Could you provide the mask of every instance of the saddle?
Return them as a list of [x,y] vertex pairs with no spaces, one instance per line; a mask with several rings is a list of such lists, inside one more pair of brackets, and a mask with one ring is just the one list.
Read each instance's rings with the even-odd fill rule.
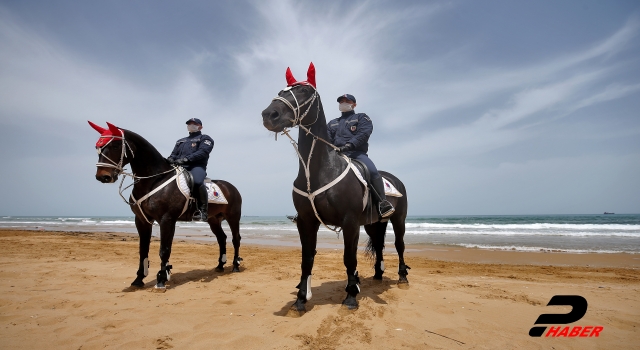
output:
[[[192,201],[193,197],[192,195],[194,192],[194,182],[192,174],[188,171],[184,170],[180,176],[176,180],[177,183],[180,190],[187,199],[189,199],[188,204]],[[207,177],[204,181],[204,186],[206,187],[208,194],[209,203],[222,204],[228,204],[228,203],[218,185],[215,184],[211,179]]]
[[367,184],[367,186],[371,186],[370,177],[370,172],[366,164],[356,159],[351,159],[351,161],[354,165],[360,172],[360,173]]

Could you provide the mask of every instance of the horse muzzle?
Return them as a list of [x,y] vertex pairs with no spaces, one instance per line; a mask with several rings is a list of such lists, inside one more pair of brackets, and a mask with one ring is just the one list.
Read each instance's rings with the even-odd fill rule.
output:
[[103,183],[112,183],[116,181],[118,177],[118,173],[112,173],[108,171],[102,170],[98,170],[96,177],[97,180]]
[[263,126],[268,130],[274,132],[281,132],[286,128],[292,126],[291,120],[284,117],[282,113],[280,113],[277,109],[271,108],[267,108],[262,112],[263,122]]

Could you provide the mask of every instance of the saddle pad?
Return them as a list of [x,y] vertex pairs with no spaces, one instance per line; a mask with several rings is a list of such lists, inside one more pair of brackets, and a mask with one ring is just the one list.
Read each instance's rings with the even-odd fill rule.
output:
[[[218,204],[228,204],[228,202],[224,196],[218,185],[213,182],[207,182],[206,179],[204,185],[206,186],[208,194],[208,202]],[[185,176],[181,174],[176,180],[179,188],[182,193],[188,198],[190,197],[190,192]]]
[[[403,197],[403,196],[395,187],[390,181],[383,177],[382,176],[385,190],[385,195],[388,196],[399,197]],[[352,165],[352,169],[357,177],[359,179],[361,183],[366,184],[366,183],[358,168]]]
[[383,181],[385,189],[385,196],[401,197],[403,196],[395,187],[390,181],[383,177]]

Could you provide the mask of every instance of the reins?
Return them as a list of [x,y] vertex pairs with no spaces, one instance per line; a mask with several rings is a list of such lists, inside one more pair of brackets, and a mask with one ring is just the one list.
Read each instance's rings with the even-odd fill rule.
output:
[[[310,111],[313,104],[319,96],[316,88],[313,85],[305,84],[314,88],[314,94],[300,105],[292,90],[294,86],[287,87],[282,91],[289,91],[293,97],[296,107],[290,102],[286,98],[278,96],[272,99],[272,101],[281,101],[293,111],[294,117],[291,121],[294,127],[298,126],[305,131],[306,135],[311,135],[313,139],[306,164],[299,150],[298,144],[289,134],[289,130],[286,128],[281,132],[288,137],[303,166],[307,183],[307,188],[305,192],[293,186],[293,191],[301,195],[305,196],[309,199],[315,215],[323,226],[339,235],[342,230],[337,225],[333,228],[326,225],[320,217],[315,205],[314,200],[316,196],[332,187],[343,179],[352,167],[351,159],[343,155],[340,156],[347,162],[347,167],[338,177],[328,184],[311,193],[310,174],[309,168],[313,151],[317,141],[320,140],[335,150],[340,150],[336,146],[311,132],[307,127],[313,125],[318,119],[320,107],[320,102],[318,99],[316,118],[312,123],[303,126],[302,121]],[[309,105],[304,113],[300,116],[300,109],[309,103]]]
[[[138,176],[133,173],[126,172],[123,167],[124,159],[127,155],[126,148],[128,148],[133,159],[135,156],[132,149],[124,137],[124,132],[121,131],[122,136],[117,136],[113,135],[109,136],[101,136],[101,138],[111,138],[105,145],[96,148],[98,154],[107,159],[112,164],[100,162],[96,163],[96,166],[101,167],[115,168],[117,172],[117,175],[123,175],[119,187],[119,195],[127,205],[137,205],[142,215],[147,223],[151,223],[147,218],[140,206],[142,202],[166,186],[180,175],[185,169],[181,167],[172,165],[172,169],[156,174],[148,176]],[[125,198],[122,194],[128,188],[135,185],[141,180],[156,177],[174,171],[177,173],[172,177],[146,195],[141,198],[136,200],[132,193],[130,195],[133,203]],[[108,146],[112,141],[118,139],[122,139],[122,150],[119,162],[117,163],[105,155],[102,151],[102,149]],[[133,182],[124,188],[122,188],[124,181],[127,176],[132,178]],[[185,205],[183,212],[185,211],[187,206]]]

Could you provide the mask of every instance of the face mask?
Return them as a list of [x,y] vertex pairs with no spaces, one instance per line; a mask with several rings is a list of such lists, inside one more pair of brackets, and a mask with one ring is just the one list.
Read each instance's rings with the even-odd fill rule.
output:
[[191,124],[187,125],[187,128],[190,133],[197,132],[199,128],[199,125],[194,124]]
[[353,108],[351,104],[347,103],[340,103],[339,106],[339,110],[342,112],[348,112],[353,110]]

